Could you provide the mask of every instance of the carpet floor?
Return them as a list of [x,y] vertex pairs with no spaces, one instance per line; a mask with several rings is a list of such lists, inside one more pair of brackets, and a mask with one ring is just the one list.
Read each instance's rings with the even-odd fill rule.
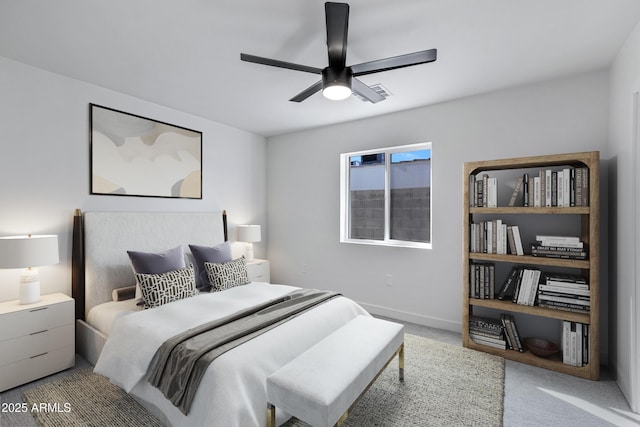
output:
[[[504,412],[504,360],[498,357],[412,335],[405,334],[405,383],[399,382],[397,360],[392,361],[370,389],[361,399],[343,425],[352,426],[501,426]],[[87,368],[76,373],[26,390],[23,396],[29,406],[50,403],[49,410],[31,412],[40,425],[48,427],[69,426],[157,426],[162,425],[124,392]],[[297,419],[292,419],[284,425],[291,427],[307,426]]]

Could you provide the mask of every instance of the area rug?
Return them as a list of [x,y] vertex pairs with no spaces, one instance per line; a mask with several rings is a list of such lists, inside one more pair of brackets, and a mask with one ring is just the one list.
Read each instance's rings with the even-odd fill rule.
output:
[[[397,359],[393,360],[356,406],[343,425],[347,427],[434,426],[502,426],[504,402],[504,360],[499,357],[428,339],[407,334],[405,338],[405,383],[399,383]],[[155,426],[162,425],[134,400],[103,377],[92,373],[90,367],[66,377],[25,391],[24,398],[29,405],[45,403],[58,404],[60,410],[35,412],[34,416],[42,426],[50,427]],[[300,420],[292,419],[286,423],[286,427],[308,426]],[[68,403],[69,411],[65,411],[64,403]]]
[[[427,426],[432,427],[476,426],[481,427],[502,426],[504,406],[504,358],[412,335],[405,334],[405,383],[398,382],[398,359],[393,360],[355,407],[342,426],[351,427]],[[306,427],[309,425],[293,418],[283,426],[290,427]]]

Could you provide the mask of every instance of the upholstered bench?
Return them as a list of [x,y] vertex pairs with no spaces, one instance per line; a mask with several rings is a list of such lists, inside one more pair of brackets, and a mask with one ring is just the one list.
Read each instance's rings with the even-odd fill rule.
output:
[[267,399],[267,427],[275,427],[275,412],[277,408],[306,422],[315,427],[339,425],[344,421],[359,398],[367,390],[390,361],[399,353],[399,369],[400,381],[404,381],[404,325],[362,315],[355,318],[300,355],[268,377],[266,385]]

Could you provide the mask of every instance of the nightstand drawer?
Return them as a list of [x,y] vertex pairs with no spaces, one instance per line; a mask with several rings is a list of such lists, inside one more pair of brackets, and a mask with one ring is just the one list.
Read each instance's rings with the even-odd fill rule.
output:
[[74,347],[71,346],[52,351],[42,355],[22,360],[2,366],[0,366],[0,391],[6,390],[71,367],[75,364],[75,354]]
[[0,314],[0,341],[6,340],[53,328],[74,323],[74,304],[72,299],[67,301],[46,305],[34,305],[33,309],[26,306],[21,310]]
[[16,338],[0,342],[0,366],[39,355],[66,347],[70,347],[74,346],[74,323],[63,326],[45,330]]
[[260,282],[270,282],[270,263],[265,260],[263,261],[257,261],[251,262],[247,264],[247,270],[249,277],[251,281]]

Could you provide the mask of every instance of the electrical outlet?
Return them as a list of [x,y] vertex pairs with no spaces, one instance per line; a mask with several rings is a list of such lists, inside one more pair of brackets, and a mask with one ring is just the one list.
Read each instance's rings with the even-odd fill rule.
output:
[[386,286],[391,287],[393,285],[392,278],[392,274],[386,274],[386,283],[385,281]]
[[303,265],[302,263],[302,273],[305,274],[306,274],[308,270],[307,265],[305,262]]

